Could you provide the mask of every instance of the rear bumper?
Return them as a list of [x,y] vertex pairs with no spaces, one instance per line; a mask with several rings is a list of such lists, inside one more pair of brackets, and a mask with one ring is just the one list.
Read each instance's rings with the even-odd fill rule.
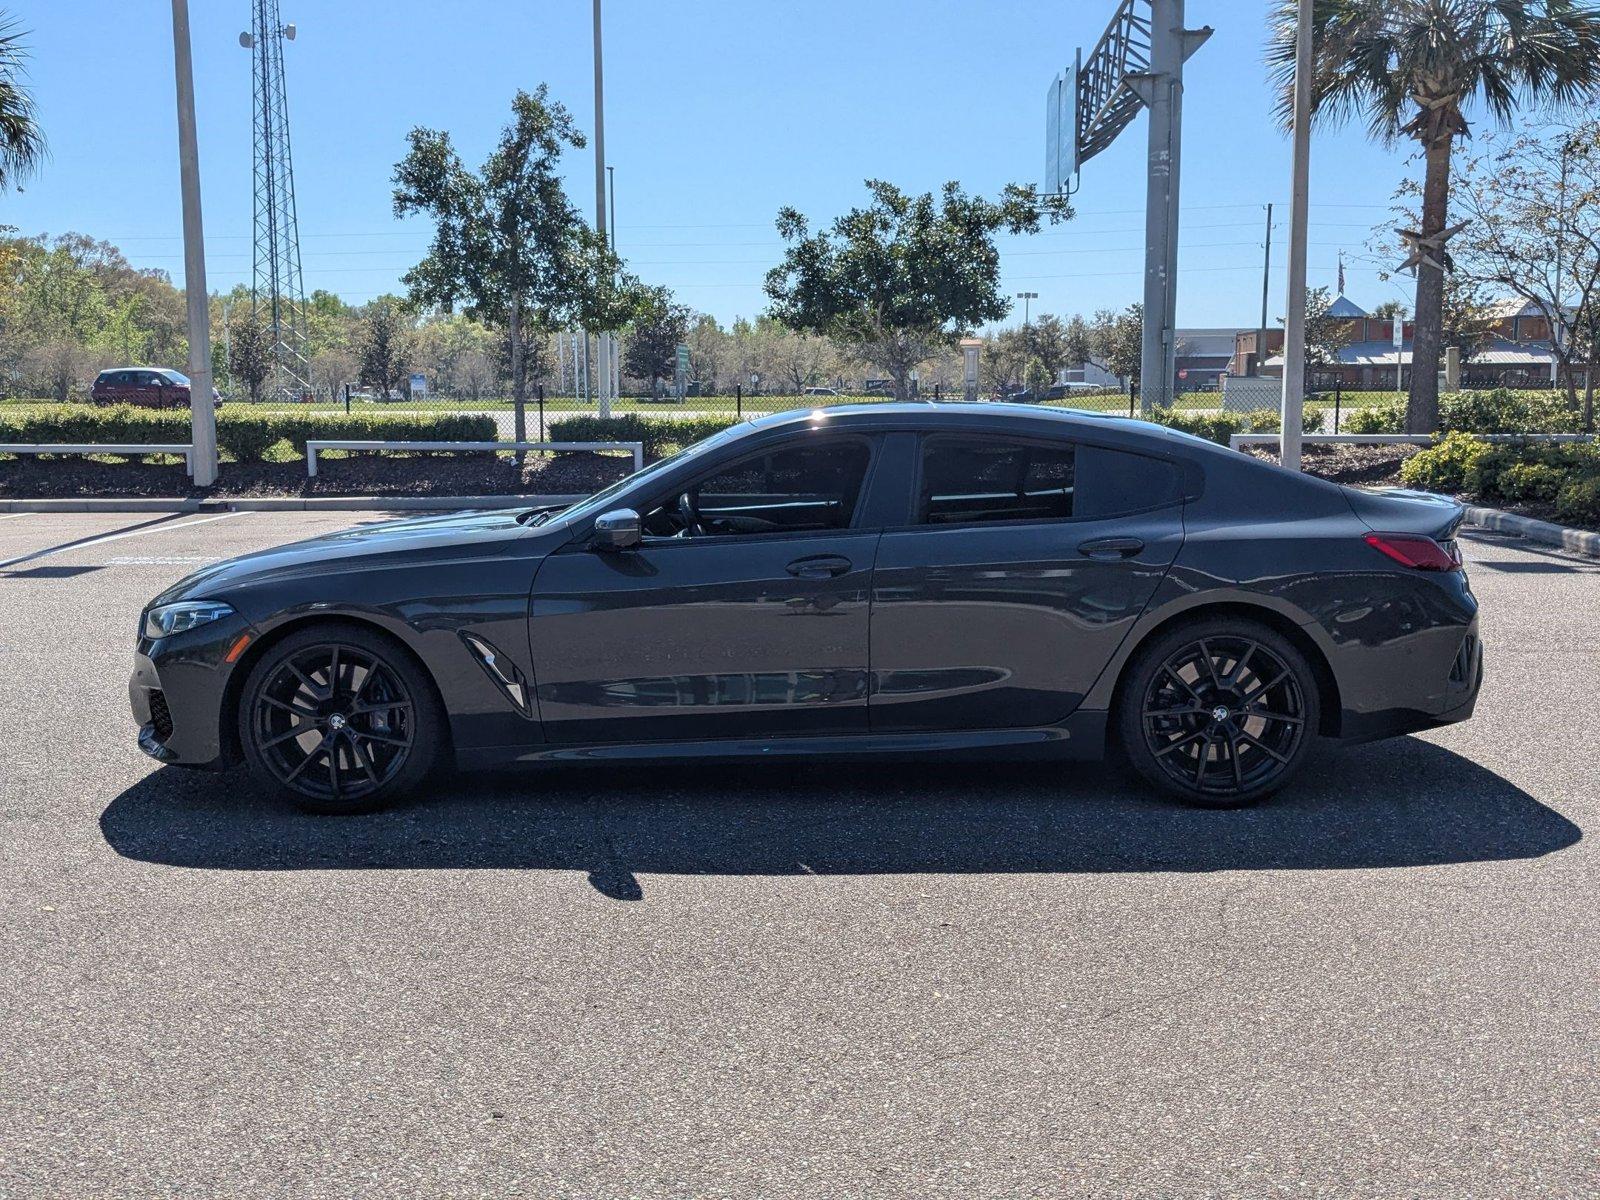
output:
[[1398,707],[1369,712],[1354,713],[1346,709],[1342,715],[1340,741],[1363,742],[1420,731],[1468,720],[1473,714],[1484,676],[1484,650],[1475,619],[1462,636],[1454,656],[1450,661],[1442,689],[1430,689],[1430,699],[1436,699],[1426,707]]

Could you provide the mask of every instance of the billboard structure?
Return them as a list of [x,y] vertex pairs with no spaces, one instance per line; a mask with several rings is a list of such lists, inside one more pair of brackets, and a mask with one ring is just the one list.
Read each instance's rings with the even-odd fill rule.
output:
[[1210,26],[1191,30],[1184,27],[1184,0],[1120,0],[1104,33],[1085,58],[1080,49],[1070,81],[1064,72],[1053,81],[1047,101],[1046,190],[1066,193],[1085,162],[1108,147],[1142,110],[1148,110],[1146,229],[1140,390],[1142,411],[1170,402],[1176,356],[1175,315],[1183,64],[1212,34]]

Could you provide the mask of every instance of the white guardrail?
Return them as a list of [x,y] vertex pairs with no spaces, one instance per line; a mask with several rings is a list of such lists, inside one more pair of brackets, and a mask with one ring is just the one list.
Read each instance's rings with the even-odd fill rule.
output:
[[[1302,444],[1333,444],[1372,445],[1395,444],[1432,445],[1437,439],[1433,434],[1303,434]],[[1472,436],[1491,442],[1584,442],[1594,440],[1595,435],[1568,433],[1528,433],[1524,434],[1480,434]],[[1280,433],[1242,433],[1230,435],[1229,448],[1237,451],[1247,444],[1277,444],[1280,440]]]
[[320,452],[328,450],[422,450],[476,452],[492,451],[577,450],[597,451],[606,450],[624,450],[632,453],[635,472],[643,468],[644,447],[642,442],[534,442],[500,441],[467,442],[457,441],[425,441],[347,440],[309,440],[305,443],[308,477],[318,476],[318,457]]
[[94,444],[88,443],[56,444],[30,443],[26,444],[0,444],[0,454],[22,455],[27,454],[72,455],[92,455],[101,454],[124,455],[144,455],[163,454],[184,456],[186,474],[194,475],[193,448],[192,444]]

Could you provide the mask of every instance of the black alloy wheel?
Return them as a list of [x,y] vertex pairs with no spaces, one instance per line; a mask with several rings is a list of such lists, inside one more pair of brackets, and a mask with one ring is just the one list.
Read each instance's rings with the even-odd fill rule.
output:
[[1189,802],[1227,808],[1257,800],[1282,787],[1298,770],[1316,737],[1319,714],[1315,681],[1302,654],[1274,630],[1250,623],[1212,623],[1173,631],[1140,654],[1123,696],[1119,722],[1123,743],[1135,767],[1150,781]]
[[406,656],[380,636],[352,626],[324,631],[310,629],[288,637],[256,664],[245,687],[240,716],[242,742],[252,769],[303,807],[327,813],[359,812],[374,808],[414,786],[431,769],[436,753],[437,707],[427,683]]

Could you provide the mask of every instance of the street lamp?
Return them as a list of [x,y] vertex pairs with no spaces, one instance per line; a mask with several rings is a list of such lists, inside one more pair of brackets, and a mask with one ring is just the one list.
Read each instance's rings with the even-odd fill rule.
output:
[[216,483],[218,459],[212,385],[209,297],[206,281],[188,0],[171,0],[185,269],[185,293],[188,334],[193,483],[202,488]]
[[1029,306],[1030,301],[1039,297],[1039,293],[1032,291],[1023,291],[1016,293],[1016,298],[1024,300],[1024,327],[1026,328],[1029,324],[1029,315],[1030,311]]

